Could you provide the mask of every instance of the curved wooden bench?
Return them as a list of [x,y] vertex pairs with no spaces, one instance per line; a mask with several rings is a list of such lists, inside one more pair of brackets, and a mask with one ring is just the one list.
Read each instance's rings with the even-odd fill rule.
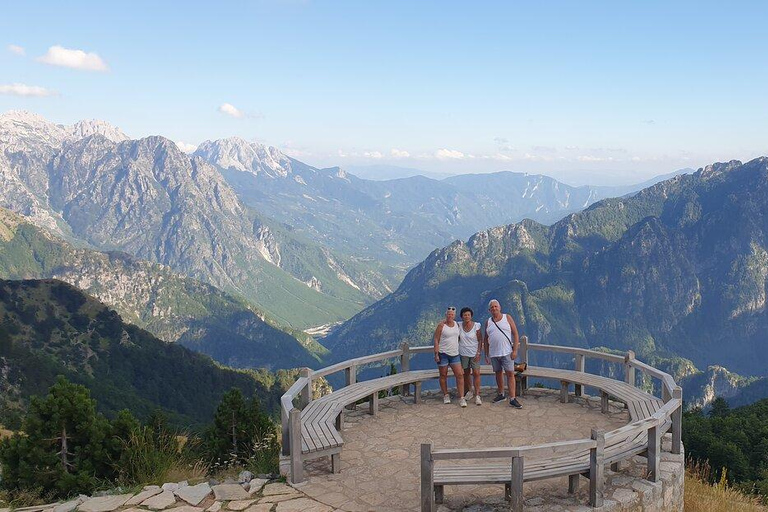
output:
[[331,456],[332,472],[339,472],[340,454],[344,441],[339,431],[343,429],[343,412],[346,406],[356,403],[365,398],[369,398],[369,412],[374,416],[378,414],[378,395],[380,391],[408,384],[416,384],[414,399],[417,403],[420,399],[421,381],[438,378],[438,370],[411,371],[367,381],[355,383],[310,402],[301,413],[301,446],[302,460],[309,460],[326,456]]
[[[563,476],[569,476],[569,493],[577,492],[580,475],[590,479],[590,505],[599,507],[602,501],[603,473],[605,465],[612,464],[636,455],[646,455],[648,462],[648,478],[656,482],[659,474],[659,455],[661,448],[661,436],[671,427],[670,416],[681,407],[680,399],[672,399],[657,410],[654,414],[607,433],[601,430],[593,429],[590,439],[542,444],[515,448],[461,449],[433,450],[431,442],[422,444],[422,510],[432,510],[434,503],[443,503],[444,485],[505,484],[505,497],[512,500],[512,510],[522,510],[523,503],[522,486],[524,482]],[[503,463],[498,462],[479,465],[435,465],[435,461],[507,458]]]
[[[343,412],[346,406],[356,403],[362,399],[369,398],[370,413],[375,416],[378,412],[378,392],[407,384],[416,384],[415,401],[419,401],[421,381],[438,378],[438,370],[420,370],[407,372],[362,382],[351,384],[309,403],[301,413],[301,445],[302,460],[309,460],[327,456],[331,457],[332,472],[337,473],[340,469],[340,454],[344,442],[340,432],[343,427]],[[562,387],[566,384],[574,384],[599,389],[604,399],[604,413],[607,406],[607,398],[609,394],[629,406],[631,420],[642,419],[651,416],[663,403],[657,398],[628,384],[608,378],[575,371],[531,366],[524,373],[525,377],[555,380],[561,382],[561,399],[567,402],[567,388]],[[493,375],[492,367],[483,365],[480,372],[485,375]]]

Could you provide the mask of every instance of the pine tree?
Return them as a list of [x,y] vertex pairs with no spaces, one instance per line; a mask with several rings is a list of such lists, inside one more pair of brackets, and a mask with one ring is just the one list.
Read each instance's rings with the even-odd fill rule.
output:
[[128,431],[138,424],[128,412],[122,412],[113,425],[96,411],[96,404],[86,387],[73,384],[60,376],[46,397],[32,397],[27,414],[23,421],[22,432],[0,443],[0,461],[3,477],[2,484],[4,488],[12,490],[38,488],[43,492],[63,497],[76,492],[89,493],[101,481],[114,478],[116,474],[111,462],[119,456],[120,444],[114,433]]
[[257,398],[246,400],[239,389],[233,388],[224,395],[216,411],[213,424],[205,434],[204,443],[204,448],[210,460],[215,461],[243,462],[254,455],[256,451],[263,448],[262,441],[274,432],[274,426],[269,418],[261,411]]

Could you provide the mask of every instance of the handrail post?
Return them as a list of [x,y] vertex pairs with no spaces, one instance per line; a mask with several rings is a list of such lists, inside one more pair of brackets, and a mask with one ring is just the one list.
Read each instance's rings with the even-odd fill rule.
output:
[[[356,383],[356,379],[357,379],[356,375],[357,367],[353,364],[345,369],[345,381],[346,387]],[[347,406],[347,409],[352,410],[356,410],[356,405],[353,403]]]
[[524,504],[523,493],[524,467],[524,457],[513,457],[511,464],[511,506],[510,508],[512,512],[522,512]]
[[307,378],[307,383],[305,387],[301,391],[301,407],[303,408],[307,406],[312,400],[312,387],[311,370],[306,367],[300,369],[300,377]]
[[682,389],[680,386],[676,386],[673,391],[673,398],[680,400],[679,407],[672,413],[672,440],[671,453],[680,455],[682,446]]
[[304,481],[304,472],[302,456],[301,435],[301,411],[295,408],[290,411],[290,439],[291,483],[296,484]]
[[432,455],[433,444],[431,440],[430,442],[421,444],[421,512],[433,512],[435,508],[434,483],[434,462]]
[[[519,349],[520,353],[518,355],[520,360],[528,366],[529,362],[528,337],[524,335],[520,337],[520,345]],[[528,379],[524,372],[520,377],[520,386],[521,394],[524,394],[528,389]]]
[[657,424],[649,428],[648,433],[647,464],[647,468],[648,480],[652,482],[658,482],[660,477],[659,473],[660,465],[660,425]]
[[604,501],[604,469],[605,431],[602,429],[591,429],[591,439],[596,440],[596,447],[590,450],[590,461],[589,478],[590,482],[589,487],[590,505],[596,508],[602,506]]
[[635,368],[633,365],[636,356],[634,351],[630,350],[626,352],[624,364],[625,372],[625,382],[633,386],[633,388],[636,384],[635,375]]
[[290,424],[289,413],[285,411],[284,407],[281,402],[281,428],[282,450],[282,455],[286,456],[290,455],[290,439],[289,435],[290,431]]
[[[408,342],[403,342],[400,347],[402,352],[400,359],[400,363],[401,373],[409,372],[410,362],[410,348]],[[410,385],[407,383],[401,385],[401,389],[400,393],[403,397],[409,395],[410,391]]]
[[670,391],[667,387],[666,383],[662,380],[661,384],[662,396],[662,400],[665,404],[666,403],[672,398]]
[[356,369],[357,369],[356,365],[352,365],[345,369],[345,382],[346,386],[356,383]]
[[[585,372],[585,354],[575,354],[574,366],[574,370],[581,373]],[[583,392],[581,384],[574,384],[574,394],[578,397],[582,396]]]

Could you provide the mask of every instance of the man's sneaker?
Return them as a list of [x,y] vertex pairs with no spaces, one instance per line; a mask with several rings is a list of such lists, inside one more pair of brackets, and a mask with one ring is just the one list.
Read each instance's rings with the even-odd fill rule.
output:
[[447,395],[444,395],[443,403],[446,404],[450,404],[451,402],[451,398],[449,394],[445,394]]
[[459,403],[462,408],[463,408],[467,407],[467,403],[466,399],[462,397]]
[[499,394],[493,399],[493,403],[497,403],[502,401],[506,398],[504,394]]
[[475,398],[475,404],[479,406],[480,404],[481,406],[482,402],[480,395],[476,395]]
[[509,400],[509,405],[517,409],[522,409],[522,406],[515,397]]
[[467,399],[471,398],[472,394],[473,396],[473,391],[470,389],[465,393],[464,398]]

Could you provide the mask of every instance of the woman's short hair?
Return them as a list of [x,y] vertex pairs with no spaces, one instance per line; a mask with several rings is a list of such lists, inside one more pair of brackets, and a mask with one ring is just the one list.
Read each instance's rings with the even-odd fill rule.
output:
[[474,314],[472,309],[468,307],[463,307],[460,311],[460,318],[466,312],[470,312],[471,316]]

